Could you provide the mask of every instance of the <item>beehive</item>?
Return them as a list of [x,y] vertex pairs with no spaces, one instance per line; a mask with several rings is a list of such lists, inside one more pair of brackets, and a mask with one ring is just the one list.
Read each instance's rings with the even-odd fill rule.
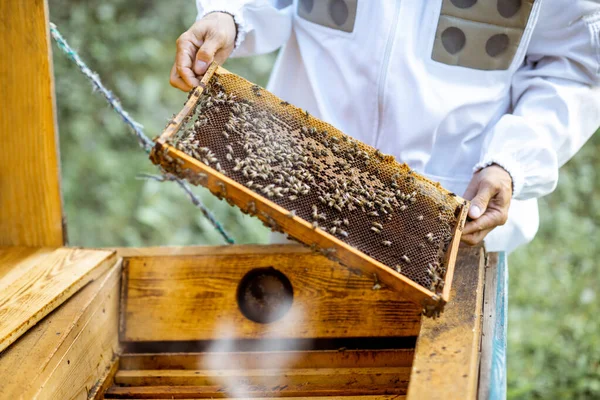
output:
[[427,315],[436,315],[448,299],[454,261],[467,206],[466,201],[416,173],[404,164],[397,163],[394,158],[355,140],[306,112],[289,104],[256,85],[213,64],[199,87],[192,91],[183,109],[167,126],[158,140],[150,158],[167,171],[209,188],[213,193],[259,218],[274,231],[280,231],[351,268],[372,275],[376,283],[391,286],[409,299],[422,304]]

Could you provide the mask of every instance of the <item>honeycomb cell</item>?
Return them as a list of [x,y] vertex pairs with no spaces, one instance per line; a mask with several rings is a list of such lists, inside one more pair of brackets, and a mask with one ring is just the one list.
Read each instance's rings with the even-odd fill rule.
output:
[[330,0],[329,11],[331,17],[335,24],[341,26],[347,21],[349,13],[348,7],[344,0]]
[[476,4],[477,2],[477,0],[451,0],[451,3],[455,6],[462,9],[469,8]]
[[505,18],[510,18],[514,16],[518,13],[521,8],[522,4],[522,0],[498,0],[497,5],[497,9],[500,15]]
[[487,54],[491,57],[496,57],[500,55],[506,51],[508,47],[509,43],[509,37],[505,34],[496,34],[489,38],[486,44],[486,50]]
[[461,29],[454,27],[449,27],[441,34],[442,43],[445,49],[451,54],[455,54],[461,51],[464,47],[466,43],[466,37],[464,33]]

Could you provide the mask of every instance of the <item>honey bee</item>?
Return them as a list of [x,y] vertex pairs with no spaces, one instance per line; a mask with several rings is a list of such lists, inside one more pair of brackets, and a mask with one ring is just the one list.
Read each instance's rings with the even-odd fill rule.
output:
[[424,219],[423,215],[419,215],[417,218],[418,221],[422,221]]
[[382,242],[383,245],[387,247],[389,247],[393,244],[391,243],[393,242],[386,240]]
[[393,268],[396,272],[401,273],[402,269],[400,265],[395,265]]
[[383,228],[382,224],[381,224],[377,222],[374,222],[371,224],[380,230],[383,230]]
[[425,236],[429,243],[433,243],[434,241],[434,237],[433,233],[429,232],[431,233],[429,233]]
[[403,261],[407,263],[410,263],[410,260],[408,256],[406,255],[404,255],[401,257],[402,261]]
[[339,234],[342,236],[346,238],[348,237],[348,232],[344,231],[345,230],[341,230],[340,229]]
[[374,232],[378,234],[382,233],[381,232],[381,230],[376,227],[372,226],[371,229]]
[[280,105],[287,106],[290,104],[290,103],[286,101],[282,101],[281,103],[280,101]]

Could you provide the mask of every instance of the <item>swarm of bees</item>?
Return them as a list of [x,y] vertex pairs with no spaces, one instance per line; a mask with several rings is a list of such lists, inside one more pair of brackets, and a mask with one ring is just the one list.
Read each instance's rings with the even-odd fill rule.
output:
[[[201,100],[197,109],[171,143],[180,150],[242,184],[247,188],[289,210],[288,217],[305,219],[320,234],[332,235],[433,291],[442,290],[445,275],[444,256],[452,237],[452,229],[456,221],[453,206],[443,206],[410,171],[400,170],[389,174],[393,157],[367,148],[351,137],[322,128],[308,112],[302,113],[300,118],[292,119],[285,113],[279,113],[262,105],[270,97],[258,85],[251,86],[249,92],[254,98],[243,98],[213,78],[208,93]],[[291,108],[287,102],[278,100],[273,106],[287,110]],[[270,228],[276,230],[280,229],[274,222],[265,217]],[[249,205],[244,211],[256,215],[256,208]],[[224,188],[221,195],[226,198],[226,193]]]

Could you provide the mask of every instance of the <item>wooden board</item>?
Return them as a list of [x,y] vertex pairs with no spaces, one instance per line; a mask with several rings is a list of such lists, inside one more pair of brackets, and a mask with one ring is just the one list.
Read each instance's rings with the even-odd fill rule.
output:
[[475,399],[477,395],[477,385],[478,381],[483,303],[483,288],[485,268],[484,250],[480,247],[461,247],[457,260],[452,295],[453,301],[449,303],[440,318],[423,320],[420,334],[417,343],[407,399],[412,400],[434,399],[461,400]]
[[286,397],[295,396],[313,396],[329,395],[336,399],[343,395],[391,394],[403,395],[407,388],[413,352],[411,348],[392,350],[294,351],[195,353],[147,354],[124,354],[120,361],[120,369],[115,378],[115,385],[107,391],[107,398],[134,396],[160,397],[181,396],[201,398],[214,397],[219,398],[246,393],[254,398],[262,396]]
[[115,251],[99,250],[85,250],[72,248],[42,249],[33,251],[10,247],[0,248],[0,289],[0,348],[0,352],[13,343],[16,339],[62,303],[83,286],[105,273],[116,261]]
[[[296,245],[275,246],[247,246],[215,247],[199,250],[199,254],[145,256],[137,255],[124,259],[124,285],[121,337],[122,341],[184,341],[235,338],[257,339],[262,338],[296,338],[387,337],[416,336],[419,332],[421,308],[400,298],[398,294],[387,288],[373,291],[374,283],[373,276],[363,276],[323,257]],[[258,267],[273,267],[287,276],[293,286],[294,300],[291,308],[282,319],[268,324],[262,324],[250,321],[239,310],[236,298],[237,285],[247,272]]]
[[87,393],[92,391],[110,366],[118,347],[118,308],[120,267],[118,263],[102,276],[86,286],[28,331],[0,355],[0,399],[29,399],[33,398],[58,399],[87,398]]
[[318,350],[296,351],[235,352],[173,353],[145,354],[123,354],[120,359],[120,369],[125,370],[196,369],[200,367],[204,368],[255,369],[264,368],[268,365],[275,366],[284,366],[288,368],[350,368],[354,367],[371,368],[398,367],[411,367],[414,354],[413,349],[389,349],[385,350]]
[[0,246],[63,246],[62,205],[60,187],[60,177],[52,63],[49,39],[48,12],[45,0],[1,0],[0,5],[0,93],[0,146],[2,150],[2,167],[0,173]]

